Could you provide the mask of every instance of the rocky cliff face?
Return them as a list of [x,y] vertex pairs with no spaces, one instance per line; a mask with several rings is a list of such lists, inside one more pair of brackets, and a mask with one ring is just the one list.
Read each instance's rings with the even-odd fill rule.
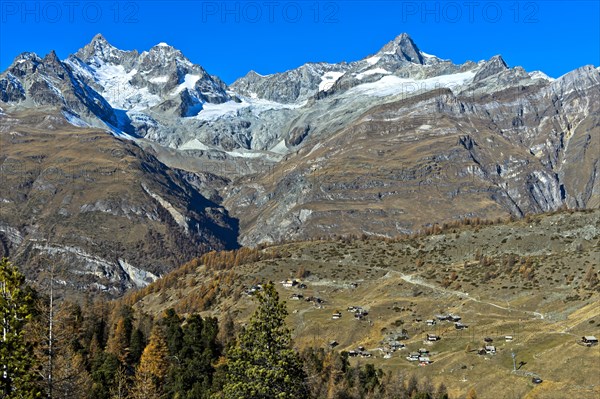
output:
[[[355,233],[392,236],[422,228],[426,224],[476,216],[487,218],[552,210],[563,206],[588,208],[600,206],[598,167],[600,150],[600,68],[587,65],[557,79],[509,65],[500,57],[457,65],[421,51],[409,36],[403,33],[370,56],[346,64],[309,63],[292,70],[263,77],[252,71],[229,86],[190,61],[181,52],[163,43],[143,52],[117,50],[101,36],[62,62],[52,53],[44,58],[25,52],[0,77],[0,106],[17,120],[35,107],[68,123],[69,129],[102,128],[133,141],[138,146],[137,159],[153,153],[164,168],[174,167],[177,184],[164,184],[162,193],[148,184],[135,186],[140,197],[149,198],[170,214],[176,225],[187,217],[183,211],[200,198],[186,193],[201,192],[215,202],[205,212],[220,221],[221,204],[240,222],[240,243],[251,245],[264,241]],[[85,209],[115,209],[103,199],[87,204]],[[171,192],[185,198],[179,207],[166,197]],[[225,239],[220,245],[229,245],[236,240]],[[188,234],[195,228],[186,222]],[[236,225],[230,221],[218,225]]]

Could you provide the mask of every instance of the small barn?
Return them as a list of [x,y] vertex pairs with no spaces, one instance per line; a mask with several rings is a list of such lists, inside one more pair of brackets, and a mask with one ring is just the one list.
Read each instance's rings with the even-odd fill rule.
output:
[[426,340],[432,342],[434,342],[440,340],[441,338],[440,336],[433,334],[427,334],[426,336]]
[[587,346],[597,345],[598,343],[598,339],[594,336],[583,336],[581,340],[582,343]]

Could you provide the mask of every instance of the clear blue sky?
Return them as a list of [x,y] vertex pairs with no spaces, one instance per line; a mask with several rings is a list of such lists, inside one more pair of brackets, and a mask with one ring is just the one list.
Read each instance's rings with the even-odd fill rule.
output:
[[407,32],[424,52],[459,62],[484,59],[501,53],[510,66],[521,65],[528,71],[542,70],[554,78],[585,64],[600,65],[600,1],[496,1],[474,0],[424,2],[420,1],[297,1],[275,0],[241,2],[231,1],[86,1],[26,2],[1,0],[0,5],[0,70],[5,70],[19,52],[30,51],[43,55],[54,49],[62,59],[86,44],[97,33],[101,33],[114,45],[123,49],[145,50],[160,42],[166,42],[180,49],[188,58],[229,83],[253,69],[262,74],[284,71],[310,61],[340,62],[357,60],[375,52],[400,33]]

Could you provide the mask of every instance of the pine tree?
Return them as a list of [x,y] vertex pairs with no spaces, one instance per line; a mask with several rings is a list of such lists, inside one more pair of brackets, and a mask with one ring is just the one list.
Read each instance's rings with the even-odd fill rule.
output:
[[32,348],[26,341],[24,334],[24,329],[33,316],[34,302],[34,292],[25,285],[25,277],[5,258],[0,261],[0,321],[2,325],[2,336],[0,336],[0,396],[5,399],[18,398],[28,399],[39,397],[41,394],[35,382],[36,378],[34,373],[35,359]]
[[200,398],[207,397],[212,387],[215,370],[213,364],[218,358],[221,352],[216,342],[216,338],[218,331],[217,327],[218,321],[214,318],[203,319],[198,315],[192,315],[187,320],[182,329],[183,333],[183,341],[182,348],[178,354],[169,375],[168,391],[169,397],[186,398]]
[[130,341],[130,346],[129,355],[131,363],[134,364],[138,364],[146,344],[146,341],[143,332],[138,328],[133,330]]
[[165,335],[169,349],[170,355],[175,356],[179,353],[182,347],[183,339],[183,332],[181,326],[182,322],[181,318],[177,314],[174,309],[170,308],[163,313],[161,323],[164,327]]
[[93,382],[89,397],[96,399],[110,399],[110,389],[115,383],[116,374],[121,366],[121,364],[115,355],[107,352],[100,351],[92,360],[91,365],[91,375]]
[[236,345],[228,353],[228,369],[227,380],[223,390],[224,399],[251,399],[255,398],[268,399],[299,399],[308,397],[304,380],[305,376],[300,358],[292,346],[291,333],[284,323],[287,312],[284,303],[279,302],[279,296],[272,282],[264,285],[264,292],[257,295],[259,305],[245,330],[241,332]]

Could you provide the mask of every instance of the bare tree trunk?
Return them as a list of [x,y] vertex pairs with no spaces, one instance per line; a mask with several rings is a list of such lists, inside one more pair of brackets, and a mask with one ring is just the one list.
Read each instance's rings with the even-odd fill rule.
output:
[[[7,395],[11,392],[8,392],[8,384],[6,383],[8,378],[8,366],[6,362],[2,365],[3,373],[3,379],[5,382],[4,396],[9,396]],[[3,324],[3,343],[6,343],[7,339],[7,328],[8,322],[6,318],[6,315],[3,315],[2,326]],[[7,295],[6,288],[6,284],[3,280],[2,285],[2,296],[5,300]]]
[[53,293],[53,288],[54,266],[52,266],[50,284],[49,312],[49,321],[48,334],[49,338],[48,365],[48,399],[53,399],[53,368],[54,354],[53,335],[54,319],[53,304],[54,300]]

